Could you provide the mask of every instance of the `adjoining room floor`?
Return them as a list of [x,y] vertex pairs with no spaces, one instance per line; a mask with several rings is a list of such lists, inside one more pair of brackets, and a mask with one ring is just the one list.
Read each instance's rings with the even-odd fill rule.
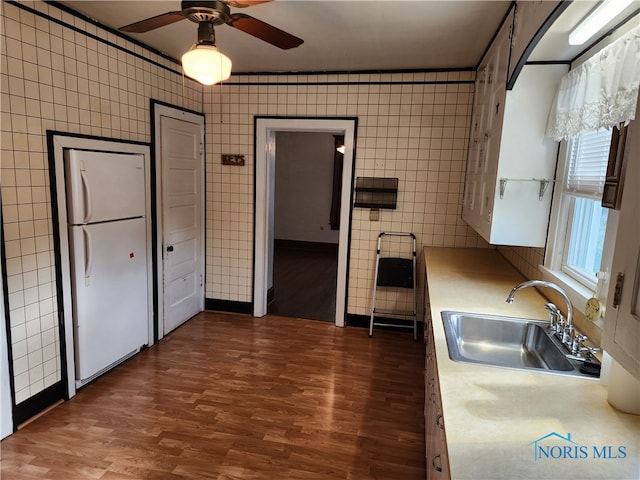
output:
[[335,321],[335,307],[337,276],[338,245],[301,242],[295,242],[276,240],[274,248],[274,281],[275,299],[268,307],[268,313],[276,315],[328,321]]
[[413,341],[403,333],[379,331],[371,340],[361,328],[337,328],[330,323],[270,316],[255,318],[243,315],[205,312],[195,317],[157,343],[80,390],[74,398],[49,411],[3,441],[0,477],[14,480],[51,479],[222,479],[282,480],[287,479],[350,480],[371,479],[406,480],[425,479],[424,406],[424,343]]

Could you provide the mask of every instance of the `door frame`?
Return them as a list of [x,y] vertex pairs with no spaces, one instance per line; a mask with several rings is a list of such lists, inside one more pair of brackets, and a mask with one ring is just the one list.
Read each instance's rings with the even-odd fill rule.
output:
[[[163,275],[164,269],[162,197],[162,191],[161,118],[166,117],[200,125],[202,129],[202,136],[203,146],[205,142],[205,118],[204,114],[174,106],[157,100],[151,99],[152,130],[152,175],[155,180],[152,193],[153,211],[153,217],[155,224],[153,252],[156,266],[154,270],[154,331],[155,337],[158,341],[164,337],[164,286]],[[201,270],[204,278],[206,278],[206,253],[205,236],[206,227],[205,220],[206,190],[205,175],[206,146],[203,155],[202,194],[200,200],[201,229],[200,240],[202,247],[202,261]],[[204,310],[204,294],[201,300],[200,311]]]
[[351,209],[357,117],[336,118],[286,117],[255,117],[255,202],[253,312],[253,316],[261,317],[267,314],[267,298],[268,284],[272,270],[273,251],[272,246],[274,209],[275,169],[276,154],[275,147],[275,132],[318,132],[344,135],[345,149],[342,182],[340,222],[341,227],[339,237],[335,325],[341,327],[345,325],[347,302],[347,289],[348,255],[351,226]]
[[[0,440],[5,438],[14,432],[13,406],[15,401],[14,392],[13,369],[9,366],[10,358],[10,354],[7,331],[8,309],[8,303],[7,301],[8,293],[5,289],[3,280],[6,276],[6,260],[4,250],[4,236],[3,227],[0,225],[0,242],[2,242],[2,251],[1,256],[2,264],[0,267],[0,294],[3,298],[2,310],[0,312],[0,353],[0,385]],[[0,218],[2,214],[0,211]]]

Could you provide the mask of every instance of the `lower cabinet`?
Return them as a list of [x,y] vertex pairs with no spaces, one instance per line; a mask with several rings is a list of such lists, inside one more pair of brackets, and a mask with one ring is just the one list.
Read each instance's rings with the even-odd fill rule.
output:
[[426,479],[450,479],[449,466],[446,443],[446,438],[444,421],[438,377],[437,363],[434,345],[434,340],[430,315],[425,315],[425,341],[426,345],[425,368],[425,432],[426,454]]

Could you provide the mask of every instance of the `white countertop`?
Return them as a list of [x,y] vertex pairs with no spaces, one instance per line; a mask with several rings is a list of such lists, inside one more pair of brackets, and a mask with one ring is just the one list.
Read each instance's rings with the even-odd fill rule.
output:
[[[517,479],[640,479],[640,417],[619,412],[608,404],[606,388],[597,379],[581,378],[456,362],[449,359],[440,311],[448,310],[546,319],[545,300],[533,287],[520,291],[512,305],[504,302],[510,290],[524,279],[496,250],[425,247],[424,252],[437,360],[452,480]],[[548,438],[538,443],[551,458],[535,458],[535,441],[550,434]],[[570,441],[557,437],[570,435]],[[606,455],[613,458],[597,458]]]

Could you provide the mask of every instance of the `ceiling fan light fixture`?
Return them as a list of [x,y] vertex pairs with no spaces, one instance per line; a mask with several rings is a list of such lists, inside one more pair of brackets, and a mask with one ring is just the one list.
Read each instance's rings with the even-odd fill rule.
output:
[[205,85],[213,85],[229,78],[231,73],[232,61],[220,51],[215,45],[200,44],[196,44],[182,56],[182,63],[184,74],[189,77],[192,78]]

